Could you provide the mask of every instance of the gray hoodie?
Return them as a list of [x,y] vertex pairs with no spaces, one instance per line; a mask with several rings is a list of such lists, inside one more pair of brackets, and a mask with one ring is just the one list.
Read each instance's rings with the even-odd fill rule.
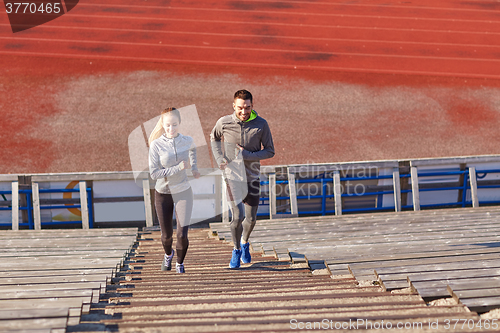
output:
[[169,193],[173,194],[182,192],[190,188],[186,170],[182,170],[179,165],[181,161],[186,161],[190,163],[193,171],[197,171],[196,150],[194,140],[189,136],[185,136],[181,134],[174,138],[167,138],[164,134],[160,137],[152,142],[149,151],[149,167],[152,180],[157,180],[155,188],[159,193],[167,194]]
[[[225,160],[230,163],[237,159],[236,153],[238,144],[244,148],[241,155],[243,159],[246,172],[246,181],[260,180],[260,160],[267,159],[273,157],[275,153],[270,129],[266,120],[261,117],[252,109],[252,114],[248,121],[244,122],[237,118],[235,113],[223,117],[218,120],[210,135],[211,145],[213,153],[219,167]],[[224,136],[224,145],[220,140]]]

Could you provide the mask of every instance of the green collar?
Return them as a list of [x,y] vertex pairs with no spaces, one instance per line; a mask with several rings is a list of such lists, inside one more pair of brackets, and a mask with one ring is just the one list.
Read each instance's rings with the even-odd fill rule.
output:
[[256,117],[257,119],[257,114],[253,109],[251,113],[251,114],[248,120],[244,121],[247,122],[254,120]]

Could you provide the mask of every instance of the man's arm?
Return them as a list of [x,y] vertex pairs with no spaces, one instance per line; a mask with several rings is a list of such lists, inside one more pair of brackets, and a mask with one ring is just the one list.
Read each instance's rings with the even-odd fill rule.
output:
[[265,122],[263,128],[261,140],[261,144],[263,148],[259,151],[253,152],[247,150],[243,150],[242,155],[244,160],[255,161],[271,158],[275,155],[275,152],[271,132],[267,122]]
[[222,121],[220,118],[216,123],[210,135],[211,147],[213,154],[214,157],[218,166],[220,166],[225,162],[224,155],[222,149],[222,138],[223,134]]

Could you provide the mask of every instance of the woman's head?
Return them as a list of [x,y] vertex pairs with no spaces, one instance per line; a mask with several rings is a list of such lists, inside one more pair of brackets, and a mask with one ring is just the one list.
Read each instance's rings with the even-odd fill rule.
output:
[[169,138],[175,138],[178,134],[179,126],[181,122],[180,112],[174,108],[168,108],[161,112],[161,117],[160,121],[163,128],[168,139]]
[[173,107],[169,107],[162,111],[160,117],[156,126],[151,133],[148,141],[150,145],[154,140],[158,138],[165,133],[168,138],[176,137],[178,133],[179,126],[181,122],[181,118],[179,110]]

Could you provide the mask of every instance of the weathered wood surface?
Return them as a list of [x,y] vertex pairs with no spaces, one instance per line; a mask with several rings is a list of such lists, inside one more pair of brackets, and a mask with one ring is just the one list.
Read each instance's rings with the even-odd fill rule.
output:
[[33,330],[43,332],[65,332],[67,326],[77,325],[82,314],[89,312],[92,303],[98,303],[100,295],[106,291],[106,286],[115,276],[137,239],[137,228],[128,229],[91,229],[87,230],[77,229],[53,230],[7,230],[0,232],[0,332],[29,332]]
[[[159,231],[153,232],[149,240],[141,239],[136,252],[141,254],[140,262],[134,262],[134,257],[130,258],[127,274],[132,278],[120,281],[121,288],[116,289],[104,311],[108,316],[100,321],[106,326],[103,330],[121,332],[209,332],[217,331],[232,332],[246,331],[271,332],[289,332],[291,317],[303,322],[318,322],[325,318],[339,322],[348,321],[353,318],[363,318],[371,322],[416,322],[442,321],[446,318],[457,317],[478,320],[477,313],[469,312],[463,305],[429,306],[415,293],[396,294],[382,291],[380,287],[375,285],[359,286],[352,276],[333,277],[311,273],[304,265],[295,265],[256,253],[252,253],[252,263],[233,271],[227,268],[232,247],[226,243],[220,242],[216,236],[210,239],[206,230],[196,229],[190,231],[190,251],[185,259],[186,273],[182,275],[171,272],[161,272],[159,268],[163,255]],[[297,263],[304,258],[291,253]]]
[[[290,258],[289,252],[299,259],[302,255],[305,260],[324,260],[333,275],[351,274],[359,280],[378,281],[389,290],[412,287],[427,299],[451,296],[446,286],[460,286],[466,281],[480,286],[484,293],[492,295],[498,286],[495,281],[500,278],[500,207],[479,207],[433,210],[423,210],[415,212],[404,212],[297,218],[268,221],[258,221],[251,238],[253,249],[263,249],[265,254],[275,254],[279,259]],[[463,303],[482,310],[492,308],[500,295],[488,297],[487,306],[477,300],[486,297],[464,298]],[[221,238],[231,242],[228,226],[220,224],[211,224],[211,229]],[[500,308],[500,301],[496,306]]]

